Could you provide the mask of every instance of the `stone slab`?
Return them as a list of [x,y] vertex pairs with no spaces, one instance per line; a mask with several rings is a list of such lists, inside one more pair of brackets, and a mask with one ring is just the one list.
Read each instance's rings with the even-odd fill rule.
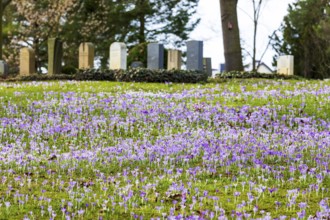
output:
[[150,69],[164,69],[164,48],[163,44],[155,43],[150,43],[148,44],[147,53],[148,53],[147,58],[147,68]]
[[196,41],[192,40],[194,41],[188,41],[187,44],[187,70],[194,70],[203,71],[203,41]]
[[131,63],[131,68],[144,68],[144,64],[140,61],[135,61]]
[[8,65],[4,60],[0,60],[0,75],[3,75],[4,76],[9,74],[9,69]]
[[94,67],[94,66],[95,48],[93,43],[88,42],[84,42],[80,44],[79,49],[79,69],[90,69]]
[[23,76],[27,76],[35,73],[35,53],[33,49],[29,48],[25,47],[27,48],[22,48],[20,51],[20,75]]
[[211,58],[203,58],[203,69],[208,75],[210,78],[212,75],[212,65]]
[[175,50],[169,49],[168,52],[168,56],[167,63],[168,61],[167,68],[169,70],[173,70],[171,69],[179,70],[181,69],[182,61],[182,52],[179,50]]
[[279,56],[277,63],[277,72],[278,74],[289,75],[294,75],[294,56],[290,55]]
[[121,42],[115,42],[111,44],[110,49],[110,69],[121,69],[126,70],[127,68],[127,48],[125,44]]

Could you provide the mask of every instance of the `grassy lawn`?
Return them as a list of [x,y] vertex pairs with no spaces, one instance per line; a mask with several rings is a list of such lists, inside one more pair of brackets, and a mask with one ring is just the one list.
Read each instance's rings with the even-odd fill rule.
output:
[[0,83],[0,199],[0,219],[196,219],[228,219],[284,218],[330,218],[330,81],[244,80],[231,80],[222,83],[190,84],[164,84],[60,81],[54,82]]

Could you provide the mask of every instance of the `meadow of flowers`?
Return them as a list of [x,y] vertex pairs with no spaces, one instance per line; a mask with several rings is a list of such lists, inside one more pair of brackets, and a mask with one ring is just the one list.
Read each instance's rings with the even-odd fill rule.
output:
[[50,82],[0,83],[0,219],[196,219],[330,219],[330,81],[282,81],[260,80],[233,80],[227,83],[198,85],[89,82]]

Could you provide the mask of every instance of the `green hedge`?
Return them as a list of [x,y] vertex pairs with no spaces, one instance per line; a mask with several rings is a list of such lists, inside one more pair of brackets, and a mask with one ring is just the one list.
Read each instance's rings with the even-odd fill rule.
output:
[[227,72],[216,74],[215,79],[224,79],[239,78],[244,79],[251,78],[255,78],[274,79],[301,79],[301,77],[294,75],[282,75],[275,73],[270,74],[266,73],[261,73],[250,71],[251,72],[244,71],[246,72],[234,71],[229,71],[231,72]]
[[115,77],[117,81],[126,82],[157,82],[162,83],[166,82],[181,83],[192,83],[203,82],[207,81],[208,77],[206,73],[197,71],[177,70],[154,70],[142,68],[132,68],[126,71],[120,71],[115,73]]
[[164,83],[162,82],[185,83],[192,83],[203,82],[207,80],[207,75],[203,72],[194,71],[176,70],[154,70],[143,68],[130,68],[127,70],[97,70],[93,69],[85,70],[79,70],[75,78],[77,80],[105,80],[109,81],[130,82],[157,82]]
[[107,70],[93,69],[79,70],[74,74],[70,75],[66,74],[46,75],[42,74],[36,74],[28,76],[20,76],[3,80],[1,81],[35,81],[58,80],[85,80],[108,81],[131,82],[157,82],[162,83],[166,82],[181,83],[191,83],[206,82],[208,77],[206,73],[198,71],[174,70],[152,70],[144,68],[131,68],[127,70]]
[[13,78],[6,78],[2,80],[0,78],[0,81],[5,81],[9,82],[18,81],[42,81],[59,80],[75,80],[75,75],[59,74],[50,75],[40,74],[32,74],[34,75],[24,76],[17,76]]
[[87,69],[85,70],[78,70],[78,71],[75,75],[75,79],[78,80],[87,80],[106,81],[116,81],[115,76],[115,72],[119,72],[123,70],[112,70],[106,69],[108,70],[92,69]]

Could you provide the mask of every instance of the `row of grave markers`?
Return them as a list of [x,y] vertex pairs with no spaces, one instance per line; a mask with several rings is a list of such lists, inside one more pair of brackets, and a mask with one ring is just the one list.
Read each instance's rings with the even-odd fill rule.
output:
[[[203,58],[203,41],[187,41],[187,70],[205,70],[210,76],[212,75],[211,58]],[[57,38],[50,38],[48,41],[48,73],[49,75],[61,73],[63,48],[62,50],[62,42]],[[110,47],[110,62],[109,69],[127,69],[127,48],[125,44],[120,42],[113,42]],[[147,48],[148,52],[147,65],[147,69],[163,69],[164,65],[164,47],[162,44],[154,43],[150,43]],[[20,51],[20,75],[24,76],[36,73],[35,72],[35,54],[33,49],[29,48],[22,48]],[[86,69],[93,68],[94,66],[95,46],[91,43],[87,42],[85,43],[81,43],[79,49],[79,69]],[[287,75],[293,75],[294,57],[290,55],[285,56],[280,56],[278,62],[277,73]],[[181,69],[181,58],[182,54],[180,50],[168,50],[167,69]],[[133,67],[141,67],[142,62],[134,62]],[[7,68],[0,63],[0,67]]]
[[[187,41],[187,70],[193,70],[206,71],[211,77],[212,71],[211,62],[211,58],[203,58],[203,41]],[[62,57],[62,42],[57,38],[50,38],[48,41],[48,73],[49,75],[61,73]],[[121,42],[113,42],[110,47],[110,58],[109,69],[120,69],[127,70],[127,48],[125,44]],[[149,43],[147,50],[148,54],[147,61],[147,69],[164,69],[164,48],[163,44],[155,43]],[[29,48],[22,48],[20,51],[20,75],[25,76],[35,73],[35,54],[33,49]],[[94,66],[95,46],[89,42],[85,43],[81,43],[79,49],[79,69],[87,69],[95,67]],[[179,50],[172,50],[168,50],[168,62],[167,67],[169,70],[174,69],[181,69],[182,52]],[[142,67],[141,62],[134,62],[132,67]]]

